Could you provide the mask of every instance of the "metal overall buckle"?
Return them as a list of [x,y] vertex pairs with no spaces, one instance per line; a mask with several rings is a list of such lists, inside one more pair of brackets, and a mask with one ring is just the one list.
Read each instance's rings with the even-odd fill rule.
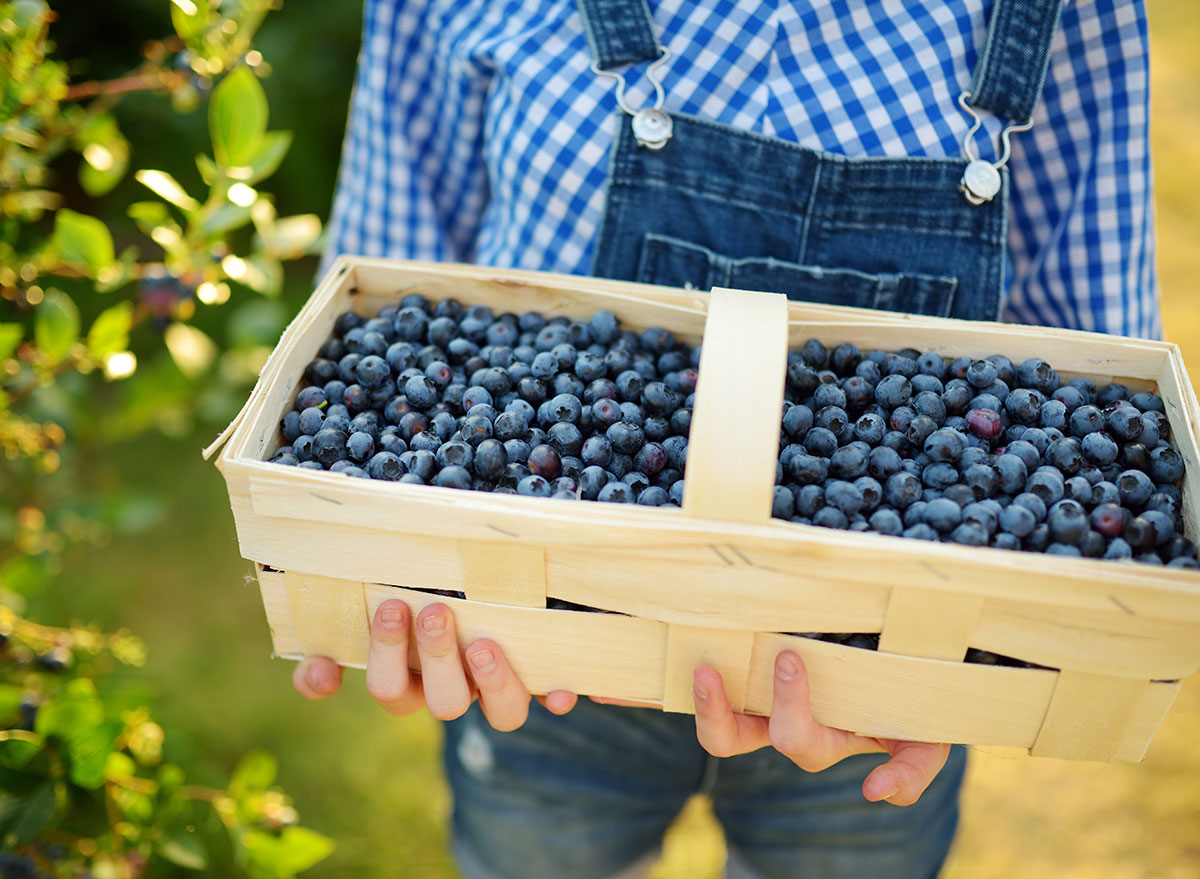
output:
[[965,90],[958,96],[958,104],[975,120],[963,140],[963,153],[969,162],[960,181],[960,189],[971,204],[979,205],[991,200],[1001,189],[1001,177],[999,171],[1009,160],[1011,153],[1011,134],[1028,130],[1033,126],[1032,118],[1022,123],[1007,123],[999,134],[1003,148],[1001,158],[994,163],[981,159],[976,152],[973,137],[982,125],[982,118],[967,101],[972,95]]
[[654,107],[634,109],[625,102],[625,93],[626,82],[623,74],[602,70],[594,60],[590,67],[594,73],[615,79],[617,83],[616,97],[619,108],[632,117],[631,127],[638,145],[654,150],[662,149],[673,135],[673,123],[669,114],[662,109],[666,97],[661,83],[656,75],[657,69],[669,59],[671,52],[665,47],[660,47],[660,56],[647,69],[647,77],[655,89],[656,97]]

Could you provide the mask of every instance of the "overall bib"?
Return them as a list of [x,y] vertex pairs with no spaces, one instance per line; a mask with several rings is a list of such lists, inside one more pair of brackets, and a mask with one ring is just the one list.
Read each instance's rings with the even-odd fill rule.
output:
[[[1006,121],[1004,155],[995,161],[928,158],[849,158],[669,111],[653,108],[617,110],[606,205],[592,270],[598,276],[706,290],[714,286],[782,292],[795,299],[958,318],[996,320],[1003,305],[1008,189],[1007,136],[1026,127],[1042,90],[1061,0],[996,0],[964,110],[982,109]],[[772,748],[718,761],[699,748],[692,716],[599,705],[582,698],[572,713],[557,718],[532,702],[528,723],[515,732],[496,733],[476,706],[446,727],[444,758],[454,797],[454,855],[466,879],[604,879],[642,876],[674,816],[694,792],[708,793],[729,845],[728,879],[860,879],[930,879],[941,869],[956,828],[966,749],[955,746],[945,767],[916,805],[903,808],[863,800],[861,782],[887,755],[856,755],[820,773],[805,773]],[[646,0],[578,0],[597,74],[661,57]],[[973,160],[975,126],[963,150]]]

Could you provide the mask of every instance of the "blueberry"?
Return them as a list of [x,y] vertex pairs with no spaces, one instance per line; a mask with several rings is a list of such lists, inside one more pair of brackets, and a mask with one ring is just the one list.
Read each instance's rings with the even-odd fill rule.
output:
[[1154,534],[1154,543],[1156,547],[1162,546],[1169,542],[1176,534],[1173,519],[1161,512],[1149,510],[1144,510],[1141,514],[1141,518],[1151,524]]
[[849,527],[849,519],[840,509],[834,506],[824,506],[817,510],[812,517],[812,524],[816,526],[834,529],[845,529]]
[[597,495],[597,500],[602,502],[619,503],[634,503],[634,495],[632,487],[623,482],[618,481],[616,482],[609,482],[600,489]]
[[1052,505],[1048,512],[1046,521],[1049,527],[1052,539],[1058,543],[1073,544],[1077,545],[1082,541],[1089,528],[1089,519],[1082,505],[1074,500],[1064,499]]
[[901,469],[902,465],[902,460],[898,452],[891,448],[884,446],[879,446],[871,450],[868,459],[868,472],[877,479],[882,480],[887,478]]
[[561,474],[561,455],[552,446],[543,444],[535,447],[530,451],[527,460],[528,467],[530,472],[547,480],[557,479]]
[[1130,469],[1121,473],[1115,481],[1123,505],[1132,508],[1139,508],[1146,503],[1154,492],[1154,482],[1143,471]]
[[938,429],[937,421],[926,415],[918,415],[910,421],[904,432],[907,440],[916,448],[923,448],[926,440],[930,436]]
[[904,529],[901,517],[894,509],[886,508],[879,508],[872,513],[869,519],[869,523],[871,530],[884,534],[895,536],[902,534]]
[[648,477],[653,477],[667,466],[669,458],[663,446],[656,442],[647,442],[634,456],[634,465],[637,469]]
[[989,440],[993,439],[999,435],[1003,426],[1000,416],[994,409],[986,408],[975,408],[967,411],[965,416],[970,433],[982,439]]
[[362,431],[358,431],[350,434],[346,442],[347,457],[352,461],[359,464],[364,463],[375,454],[374,443],[370,435]]
[[[886,420],[876,413],[863,413],[854,424],[855,437],[871,446],[876,446],[882,440],[887,428]],[[793,409],[799,408],[807,410],[807,407],[793,407]],[[785,415],[785,430],[787,420]]]
[[798,361],[789,365],[787,372],[787,384],[792,389],[802,398],[806,398],[812,395],[820,383],[817,372],[804,361]]
[[958,504],[946,498],[938,498],[926,504],[924,511],[924,521],[940,533],[945,534],[950,532],[960,524],[962,517],[962,511]]
[[1111,383],[1100,388],[1097,392],[1096,401],[1099,405],[1106,406],[1112,403],[1122,400],[1129,400],[1131,395],[1127,387],[1118,383]]
[[407,468],[402,464],[399,457],[392,452],[382,451],[375,454],[369,461],[366,468],[368,475],[373,479],[393,481],[397,480],[406,473]]
[[961,456],[965,447],[964,437],[959,432],[949,428],[940,428],[929,434],[923,442],[923,449],[932,461],[950,463],[956,462]]
[[1173,484],[1182,479],[1184,472],[1184,463],[1182,457],[1172,448],[1164,446],[1152,449],[1149,454],[1150,462],[1149,472],[1154,481],[1160,483]]
[[830,469],[829,459],[822,456],[806,454],[793,457],[789,463],[789,476],[801,485],[818,484],[823,483],[827,477]]
[[996,379],[998,375],[998,369],[995,363],[987,360],[976,360],[966,369],[965,379],[973,386],[981,389],[990,386]]
[[622,454],[631,455],[636,453],[644,443],[645,439],[641,427],[632,423],[623,421],[612,425],[608,428],[605,435],[616,451]]
[[903,537],[913,539],[918,539],[932,541],[939,541],[939,535],[937,531],[929,525],[923,522],[920,522],[908,528],[903,532]]
[[312,457],[327,468],[346,457],[347,451],[346,445],[348,436],[346,432],[340,430],[325,428],[314,435],[312,442]]
[[985,546],[988,542],[988,535],[982,528],[972,523],[965,522],[955,528],[950,535],[950,541],[959,544],[974,546]]
[[774,489],[771,517],[789,520],[795,513],[795,496],[789,488],[777,485]]
[[888,409],[894,409],[907,403],[911,396],[911,385],[905,376],[898,374],[892,374],[884,377],[875,387],[875,394],[876,402]]
[[998,520],[999,527],[1005,532],[1009,533],[1019,538],[1027,536],[1037,525],[1037,516],[1025,505],[1013,503],[1003,509]]
[[830,481],[825,488],[825,502],[827,506],[836,508],[848,516],[858,512],[863,507],[864,499],[860,490],[853,484],[849,482],[835,479]]
[[539,497],[549,497],[552,493],[550,483],[540,475],[532,474],[520,479],[516,486],[517,493],[524,496]]
[[836,407],[843,410],[847,407],[847,395],[839,386],[832,384],[822,384],[814,391],[812,399],[812,406],[816,411],[827,407]]
[[1007,452],[997,457],[995,467],[1000,477],[1000,489],[1007,494],[1016,494],[1022,491],[1027,479],[1028,471],[1025,458],[1012,452]]
[[865,474],[867,470],[869,449],[865,443],[854,442],[849,445],[836,449],[831,456],[829,463],[829,474],[836,478],[852,480]]
[[1023,362],[1017,370],[1017,379],[1019,386],[1038,390],[1045,394],[1051,394],[1059,385],[1059,378],[1054,369],[1045,361],[1038,358],[1030,358]]
[[921,470],[921,481],[928,488],[938,491],[942,491],[959,481],[959,472],[952,464],[941,462],[936,462],[928,465]]
[[826,347],[817,339],[808,339],[803,344],[800,350],[801,355],[805,363],[815,369],[823,369],[827,363],[828,355]]
[[921,482],[915,476],[900,471],[889,476],[884,484],[883,495],[885,502],[896,509],[903,510],[920,499],[922,491]]
[[1080,441],[1074,437],[1065,437],[1051,441],[1044,454],[1046,463],[1058,469],[1065,476],[1071,476],[1078,472],[1083,465],[1084,461]]
[[1048,555],[1056,555],[1078,557],[1082,556],[1082,552],[1078,546],[1064,543],[1052,543],[1043,551]]

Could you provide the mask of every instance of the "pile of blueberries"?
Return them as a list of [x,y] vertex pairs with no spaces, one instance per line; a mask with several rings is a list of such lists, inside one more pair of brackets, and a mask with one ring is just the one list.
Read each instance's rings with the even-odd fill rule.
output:
[[[1001,355],[947,362],[935,352],[861,350],[849,343],[832,349],[813,339],[789,354],[773,515],[792,522],[959,543],[1197,568],[1196,546],[1181,534],[1183,459],[1169,444],[1169,425],[1159,396],[1079,379],[1063,384],[1050,364],[1034,358],[1017,365]],[[332,335],[305,369],[306,384],[281,422],[283,441],[272,462],[368,478],[532,496],[680,506],[700,348],[680,343],[668,330],[624,331],[611,311],[597,311],[586,322],[529,312],[519,315],[413,293],[369,319],[350,311],[337,316]]]
[[613,313],[599,310],[585,322],[533,312],[494,314],[491,308],[444,299],[434,304],[419,294],[410,294],[369,320],[349,311],[336,317],[334,333],[304,370],[307,382],[281,423],[285,445],[275,451],[271,461],[360,477],[521,495],[663,506],[680,504],[699,349],[682,344],[667,330],[623,331]]
[[1183,459],[1169,443],[1170,429],[1161,397],[1113,383],[1100,387],[1082,377],[1063,383],[1050,363],[1033,357],[1017,365],[1002,355],[947,361],[935,352],[862,350],[850,343],[829,349],[818,340],[810,340],[790,353],[773,515],[793,522],[961,544],[1197,568],[1197,547],[1181,533]]

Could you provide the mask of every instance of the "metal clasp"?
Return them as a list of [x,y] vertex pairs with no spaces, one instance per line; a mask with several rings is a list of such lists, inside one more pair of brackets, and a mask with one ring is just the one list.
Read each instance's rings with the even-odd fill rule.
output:
[[599,75],[609,77],[617,81],[616,97],[619,108],[632,117],[631,128],[639,146],[655,150],[661,149],[673,135],[673,124],[670,116],[662,108],[665,102],[665,94],[660,80],[657,76],[657,69],[669,59],[671,52],[665,47],[660,47],[660,56],[648,68],[646,74],[655,91],[656,97],[654,107],[634,109],[625,100],[626,81],[623,74],[601,69],[595,61],[591,64],[592,71]]
[[994,163],[981,159],[975,149],[974,136],[983,124],[982,118],[968,102],[971,94],[965,90],[958,96],[958,104],[975,120],[963,140],[962,150],[969,163],[960,180],[960,189],[971,204],[978,205],[991,200],[1001,189],[1001,179],[999,171],[1009,160],[1011,153],[1011,137],[1013,133],[1029,130],[1033,125],[1032,119],[1022,123],[1007,123],[1001,131],[1000,138],[1003,147],[1000,159]]

